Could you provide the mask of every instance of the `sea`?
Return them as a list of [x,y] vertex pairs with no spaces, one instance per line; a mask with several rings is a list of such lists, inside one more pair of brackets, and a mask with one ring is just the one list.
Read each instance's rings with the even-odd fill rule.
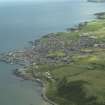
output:
[[[15,2],[0,2],[0,53],[11,51],[18,49],[21,50],[19,49],[27,48],[28,46],[28,41],[35,40],[49,33],[66,31],[67,28],[72,27],[77,24],[81,22],[88,21],[90,21],[96,18],[93,14],[99,12],[104,12],[105,10],[105,3],[96,3],[88,2],[85,0],[61,0],[48,1],[41,0],[43,1],[31,1],[23,2],[19,1]],[[0,105],[47,105],[49,104],[45,103],[41,96],[42,89],[38,83],[30,81],[26,81],[13,75],[13,71],[20,66],[18,65],[12,65],[1,62],[0,63]]]

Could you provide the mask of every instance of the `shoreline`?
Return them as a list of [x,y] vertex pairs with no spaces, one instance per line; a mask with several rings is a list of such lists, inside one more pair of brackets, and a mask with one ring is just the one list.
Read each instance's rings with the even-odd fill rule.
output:
[[14,75],[18,77],[23,79],[24,80],[28,80],[32,81],[37,82],[42,89],[41,98],[42,96],[42,98],[47,104],[52,105],[59,105],[55,103],[49,99],[48,98],[46,95],[46,83],[42,80],[40,78],[36,78],[34,77],[30,78],[24,77],[28,74],[23,75],[19,75],[19,74],[15,72],[19,70],[20,69],[15,69],[17,70],[13,71],[13,75]]
[[[59,105],[49,99],[48,99],[48,97],[46,96],[46,92],[47,90],[46,90],[46,83],[44,83],[49,81],[45,81],[45,82],[41,78],[36,78],[35,73],[32,73],[31,77],[27,75],[26,71],[24,70],[24,68],[27,70],[27,66],[22,64],[19,64],[22,65],[24,68],[22,68],[23,70],[20,70],[21,68],[20,69],[17,69],[14,71],[14,75],[16,75],[17,77],[23,78],[24,80],[31,80],[37,82],[40,86],[42,88],[42,93],[41,96],[44,101],[47,102],[49,105]],[[78,32],[79,30],[81,30],[82,27],[84,27],[85,25],[87,25],[88,21],[85,21],[85,22],[81,22],[77,24],[76,26],[69,28],[66,29],[67,32]],[[56,35],[56,33],[49,33],[49,34],[45,35],[42,38],[47,38],[47,37],[50,37],[52,35],[53,36],[53,35]],[[33,45],[35,42],[32,41],[29,42],[33,46]],[[36,42],[39,42],[40,39],[35,40]],[[10,62],[5,62],[5,63],[10,63]],[[23,71],[25,71],[25,72],[23,73]],[[37,43],[35,45],[37,45]],[[34,71],[32,70],[32,72]],[[16,71],[18,72],[16,73]],[[21,74],[22,72],[23,74]],[[89,21],[90,22],[90,21]],[[21,52],[21,51],[20,51]],[[12,52],[13,53],[13,52]],[[34,62],[35,63],[35,62]],[[33,65],[33,64],[32,64]],[[29,66],[30,66],[30,65]],[[20,70],[20,71],[19,71]]]
[[[39,83],[42,88],[42,93],[41,97],[42,97],[44,101],[51,105],[58,105],[49,99],[48,98],[46,95],[46,90],[47,92],[46,87],[46,83],[44,83],[43,79],[42,79],[39,77],[36,78],[36,74],[34,73],[27,73],[26,69],[27,71],[27,69],[30,65],[27,66],[27,64],[23,65],[24,64],[24,62],[22,62],[23,64],[22,63],[23,68],[22,69],[20,68],[17,69],[12,73],[18,77],[23,78],[25,80],[31,80]],[[17,62],[22,59],[23,61],[23,56],[24,52],[21,52],[21,57],[19,54],[20,58],[20,59],[17,60],[16,57],[16,53],[12,52],[10,53],[6,56],[6,60],[4,57],[4,60],[2,60],[0,59],[2,61],[6,63],[15,64],[17,63],[18,64],[21,65],[21,63],[20,64]],[[73,32],[79,32],[77,31],[81,30],[82,26],[83,28],[84,26],[85,25],[89,22],[82,22],[84,23],[80,23],[75,27],[66,29],[68,30],[66,31]],[[43,38],[50,37],[50,35],[53,35],[51,34],[49,34],[42,37]],[[48,72],[44,72],[48,75],[46,76],[49,77],[49,76]],[[32,72],[34,72],[33,69],[32,67]],[[17,61],[13,60],[16,59]],[[46,78],[49,79],[50,81],[51,77],[50,79],[48,78]],[[34,43],[36,42],[31,42]],[[10,58],[12,59],[7,59]],[[54,32],[53,34],[54,35]],[[20,52],[19,53],[20,55]],[[32,64],[33,66],[33,63]],[[36,64],[35,65],[36,67]]]
[[44,82],[43,84],[42,95],[41,96],[43,99],[45,101],[51,105],[59,105],[49,99],[48,98],[46,95],[46,87]]

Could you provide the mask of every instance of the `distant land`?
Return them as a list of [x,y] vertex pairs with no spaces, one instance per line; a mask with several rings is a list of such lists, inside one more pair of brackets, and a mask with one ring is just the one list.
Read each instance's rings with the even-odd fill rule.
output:
[[105,0],[88,0],[88,2],[105,2]]

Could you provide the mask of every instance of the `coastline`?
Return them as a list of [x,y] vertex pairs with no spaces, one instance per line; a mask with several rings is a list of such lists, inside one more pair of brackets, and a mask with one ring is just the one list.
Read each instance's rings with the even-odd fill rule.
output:
[[[18,77],[23,78],[25,80],[31,80],[37,82],[40,86],[41,88],[42,86],[42,92],[41,96],[45,102],[51,105],[58,105],[58,104],[54,102],[49,99],[48,98],[46,95],[46,90],[47,92],[46,87],[47,87],[45,82],[49,82],[47,81],[43,81],[40,77],[36,77],[35,73],[34,72],[32,68],[32,72],[33,72],[31,75],[26,73],[28,72],[26,71],[28,66],[30,66],[29,64],[27,67],[27,64],[17,63],[18,64],[22,66],[23,66],[23,68],[19,68],[15,70],[14,70],[13,74],[17,76]],[[81,28],[85,26],[85,24],[86,26],[88,22],[86,20],[85,22],[79,23],[75,26],[70,28],[65,29],[68,31],[66,32],[79,32],[77,31],[81,30]],[[47,35],[45,35],[41,38],[46,38],[57,34],[55,33],[50,33]],[[36,40],[34,41],[36,42],[31,41],[29,42],[32,46],[33,48],[34,42],[36,46],[38,41],[39,42],[40,39]],[[13,64],[15,64],[13,60],[13,62],[9,61],[3,60],[3,62]],[[13,52],[9,52],[9,54],[11,53],[15,53]],[[34,61],[35,64],[36,66],[36,64]],[[34,65],[34,64],[30,64],[33,65]],[[20,52],[22,52],[21,50]]]
[[46,83],[42,80],[40,78],[30,77],[30,78],[26,76],[28,74],[20,75],[18,74],[20,73],[16,73],[18,69],[17,69],[13,72],[13,76],[14,75],[23,79],[24,80],[28,80],[32,81],[37,82],[42,89],[42,91],[41,96],[46,103],[48,103],[48,105],[59,105],[55,103],[49,99],[48,98],[46,95],[46,90],[47,92],[46,87]]
[[43,83],[42,95],[41,96],[45,102],[49,103],[51,105],[59,105],[55,103],[49,99],[48,98],[46,95],[46,85]]
[[[49,99],[48,98],[46,95],[46,90],[47,92],[46,87],[46,82],[45,84],[43,80],[41,80],[40,76],[38,77],[37,78],[35,73],[30,74],[32,73],[26,73],[28,72],[24,70],[25,69],[21,70],[23,69],[19,70],[21,69],[17,69],[17,71],[20,70],[19,73],[20,71],[20,75],[18,72],[17,74],[15,70],[14,73],[17,77],[18,76],[21,77],[26,80],[28,80],[37,81],[40,85],[41,83],[42,89],[42,95],[41,95],[45,102],[47,102],[51,105],[57,105],[57,104],[53,102]],[[78,25],[77,27],[70,28],[66,29],[71,32],[78,32],[80,29],[81,31],[81,29],[84,25],[85,23],[85,25],[89,22],[85,22],[83,23]],[[7,62],[6,61],[6,60],[2,60],[2,61],[8,63],[15,64],[16,63],[14,59],[13,61],[13,57],[15,57],[14,54],[17,54],[15,53],[13,54],[13,51],[11,55],[9,52],[9,57],[11,57],[11,59],[9,59],[9,62],[7,58],[7,60]],[[48,37],[46,38],[50,37],[50,35],[52,35],[52,36],[55,35],[57,35],[53,33],[53,34],[50,34],[46,36],[46,35],[42,37],[44,38]],[[23,66],[24,62],[21,62],[23,63],[22,66],[25,67],[26,70],[27,70],[27,65],[28,64],[24,65]],[[46,72],[44,73],[48,74],[48,72]],[[37,66],[35,63],[34,61],[35,66]],[[32,70],[34,73],[33,69],[32,67]],[[21,53],[22,55],[24,52]],[[60,56],[63,55],[62,53]],[[21,56],[20,59],[18,60],[21,60]],[[34,42],[32,43],[37,43],[35,42]],[[20,55],[20,51],[19,53]],[[8,58],[8,56],[6,57]],[[21,65],[21,63],[19,64]],[[28,66],[30,66],[29,64]],[[23,58],[23,55],[22,56]]]

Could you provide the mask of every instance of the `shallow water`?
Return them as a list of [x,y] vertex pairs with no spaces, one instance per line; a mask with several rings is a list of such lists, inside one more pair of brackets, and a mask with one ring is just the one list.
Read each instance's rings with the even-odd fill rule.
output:
[[[105,11],[105,4],[99,3],[88,3],[82,0],[69,0],[71,1],[61,2],[42,2],[16,3],[0,4],[0,52],[10,51],[10,50],[14,49],[18,49],[22,48],[27,45],[27,41],[33,40],[39,38],[45,34],[50,32],[54,32],[65,31],[65,29],[74,25],[80,22],[88,20],[92,20],[94,18],[93,13]],[[24,81],[12,75],[12,71],[19,66],[6,64],[4,63],[0,63],[0,105],[43,105],[45,104],[42,99],[40,95],[41,93],[41,88],[37,85],[39,84],[29,81]]]

